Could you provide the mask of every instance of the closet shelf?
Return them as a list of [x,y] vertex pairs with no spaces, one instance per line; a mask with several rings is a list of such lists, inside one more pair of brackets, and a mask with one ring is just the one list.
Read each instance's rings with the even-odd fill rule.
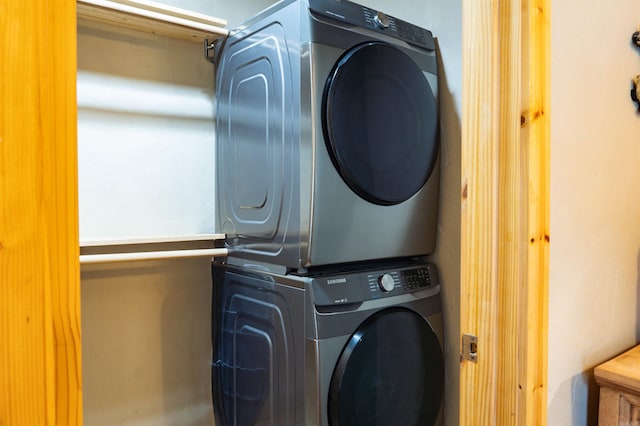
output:
[[115,26],[137,30],[172,38],[197,42],[202,42],[206,39],[210,42],[216,39],[227,35],[226,20],[145,0],[77,0],[77,18],[87,20],[110,24]]
[[225,248],[214,248],[212,249],[192,249],[172,250],[160,251],[138,252],[106,253],[86,255],[79,255],[79,262],[81,265],[90,264],[116,263],[154,260],[176,259],[200,257],[227,257],[229,251]]
[[84,240],[80,242],[80,255],[79,260],[81,265],[107,263],[154,260],[201,257],[224,257],[228,256],[228,249],[219,246],[226,236],[223,234],[197,234],[199,235],[163,236],[147,238],[133,238],[90,240]]
[[146,237],[130,237],[114,238],[92,239],[80,239],[80,248],[100,247],[153,244],[174,243],[186,243],[202,241],[207,242],[212,242],[223,241],[227,235],[224,234],[194,234],[190,235],[176,235],[168,236]]

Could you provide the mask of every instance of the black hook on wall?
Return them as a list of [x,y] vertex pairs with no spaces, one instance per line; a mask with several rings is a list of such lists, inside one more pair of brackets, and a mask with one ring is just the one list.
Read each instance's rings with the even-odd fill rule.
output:
[[[632,87],[630,93],[631,99],[636,103],[637,107],[637,111],[640,112],[640,75],[636,75],[632,80]],[[640,48],[640,30],[633,33],[631,40],[635,47]]]
[[637,75],[633,78],[632,83],[632,87],[630,92],[631,98],[637,105],[638,110],[640,113],[640,75]]

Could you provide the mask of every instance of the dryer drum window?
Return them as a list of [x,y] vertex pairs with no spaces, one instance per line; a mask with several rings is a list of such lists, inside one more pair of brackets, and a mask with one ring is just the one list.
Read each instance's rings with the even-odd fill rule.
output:
[[328,394],[328,417],[330,426],[425,426],[435,424],[440,411],[444,386],[444,361],[439,340],[427,322],[416,312],[403,308],[388,308],[375,314],[364,322],[350,338],[340,356],[333,373]]
[[384,42],[369,42],[352,47],[336,63],[326,83],[323,95],[322,116],[323,129],[326,145],[334,165],[348,186],[356,193],[367,201],[381,205],[394,205],[406,201],[422,188],[430,176],[435,164],[438,151],[437,131],[438,121],[436,98],[422,71],[410,57],[399,49]]

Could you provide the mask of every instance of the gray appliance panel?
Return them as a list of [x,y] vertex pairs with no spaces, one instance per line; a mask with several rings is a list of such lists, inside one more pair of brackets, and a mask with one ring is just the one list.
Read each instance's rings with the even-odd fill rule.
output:
[[329,19],[342,22],[349,26],[355,26],[375,32],[381,35],[394,37],[428,50],[435,50],[435,46],[431,32],[394,17],[364,6],[348,1],[322,0],[309,0],[309,7],[313,14],[324,16]]
[[218,208],[216,230],[228,235],[232,244],[238,243],[237,249],[250,253],[257,253],[265,259],[276,259],[279,264],[299,264],[299,258],[299,157],[299,56],[290,42],[298,37],[292,16],[298,16],[295,3],[280,12],[279,18],[275,16],[248,29],[234,32],[222,47],[217,70],[216,121]]
[[[227,386],[234,390],[226,393],[214,386],[214,399],[217,411],[216,416],[220,416],[221,394],[226,395],[228,407],[242,407],[246,411],[234,415],[251,415],[260,419],[259,424],[275,426],[296,424],[328,426],[327,399],[333,372],[347,342],[368,318],[393,309],[405,308],[421,315],[440,343],[440,352],[444,342],[438,274],[434,265],[422,263],[398,264],[384,266],[373,264],[370,270],[321,271],[310,276],[283,275],[225,265],[214,265],[214,335],[218,329],[218,337],[214,339],[214,368],[225,367],[227,377],[218,372],[218,380],[227,378]],[[365,287],[357,303],[327,303],[319,288],[337,286],[335,290],[327,291],[333,294],[348,293],[353,290],[348,287]],[[386,274],[393,276],[396,284],[392,291],[377,295],[371,291],[372,280]],[[248,377],[243,384],[239,381],[240,375]],[[436,424],[442,424],[442,410]]]
[[[438,159],[430,177],[421,190],[408,200],[399,204],[388,206],[375,205],[355,195],[336,170],[325,147],[321,119],[322,110],[318,107],[314,112],[312,129],[316,130],[313,138],[316,142],[314,171],[315,175],[314,182],[308,256],[305,260],[306,266],[350,262],[365,259],[377,259],[429,254],[434,251],[437,225],[440,167]],[[314,43],[311,48],[313,58],[311,75],[316,79],[313,83],[315,98],[321,98],[327,76],[338,59],[344,53],[343,49]],[[436,92],[437,82],[435,75],[425,71],[425,78]]]
[[[388,32],[348,25],[322,15],[310,14],[308,0],[286,1],[278,3],[232,32],[218,53],[216,113],[217,117],[217,215],[216,232],[226,233],[232,256],[251,262],[256,261],[278,265],[295,270],[330,264],[429,254],[434,250],[438,208],[439,158],[430,178],[421,190],[407,201],[393,206],[376,205],[361,198],[348,187],[333,166],[325,145],[321,121],[323,88],[335,61],[349,48],[366,40],[380,40],[396,46],[412,58],[422,70],[437,97],[436,52],[398,39],[399,33]],[[423,29],[420,36],[430,33]]]
[[226,271],[224,267],[214,266],[214,356],[212,373],[215,411],[217,423],[224,424],[286,426],[302,425],[303,413],[303,372],[298,366],[302,365],[304,353],[301,344],[304,338],[304,290],[276,283],[267,277],[254,273]]

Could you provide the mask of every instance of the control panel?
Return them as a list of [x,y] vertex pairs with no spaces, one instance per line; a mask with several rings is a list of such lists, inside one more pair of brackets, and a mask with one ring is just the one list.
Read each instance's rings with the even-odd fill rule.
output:
[[435,50],[435,44],[431,32],[425,29],[381,12],[346,0],[309,0],[309,8],[314,13],[349,24],[365,28],[400,39],[417,46],[430,50]]
[[316,276],[311,279],[314,304],[322,306],[355,303],[389,297],[435,287],[439,285],[437,270],[434,264],[422,264],[414,266],[336,274],[332,274]]

